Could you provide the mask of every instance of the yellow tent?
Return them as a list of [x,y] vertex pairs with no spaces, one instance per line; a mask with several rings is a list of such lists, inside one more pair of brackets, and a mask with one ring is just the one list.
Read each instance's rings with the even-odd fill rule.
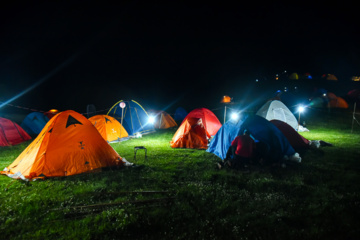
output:
[[299,75],[296,73],[292,73],[289,77],[289,79],[294,80],[298,80],[299,79]]
[[57,114],[48,122],[35,140],[16,158],[14,162],[4,169],[1,173],[15,179],[29,180],[39,178],[67,176],[99,170],[104,167],[117,166],[122,166],[124,162],[118,153],[104,140],[96,129],[87,118],[72,110],[68,110]]
[[124,138],[128,137],[128,134],[124,127],[123,127],[119,121],[112,117],[107,115],[96,115],[89,118],[89,120],[95,127],[99,132],[104,139],[108,142],[118,141],[122,138]]

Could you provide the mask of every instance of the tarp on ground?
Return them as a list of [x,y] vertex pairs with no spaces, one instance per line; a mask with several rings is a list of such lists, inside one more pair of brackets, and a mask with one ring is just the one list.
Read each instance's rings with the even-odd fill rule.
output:
[[290,156],[296,153],[294,149],[286,138],[278,128],[273,124],[269,121],[264,118],[257,115],[251,115],[253,116],[246,115],[240,120],[236,122],[232,120],[227,121],[219,130],[211,141],[207,150],[207,152],[213,153],[223,160],[226,158],[226,153],[235,137],[243,134],[247,128],[250,132],[252,137],[257,141],[261,141],[266,144],[269,150],[270,156],[272,160],[281,160],[285,156]]

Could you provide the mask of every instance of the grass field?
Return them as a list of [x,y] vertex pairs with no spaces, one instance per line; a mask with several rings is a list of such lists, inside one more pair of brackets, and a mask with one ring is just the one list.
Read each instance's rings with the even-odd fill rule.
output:
[[[113,170],[109,169],[102,172],[30,182],[12,179],[6,176],[0,176],[0,230],[2,239],[360,239],[360,166],[359,162],[360,148],[360,126],[355,123],[353,133],[351,133],[352,116],[350,112],[325,112],[309,111],[305,118],[309,131],[300,134],[311,140],[323,140],[331,143],[335,146],[309,150],[301,154],[303,160],[301,164],[291,164],[284,168],[268,166],[250,166],[250,173],[228,169],[218,170],[215,163],[220,160],[214,155],[203,150],[187,149],[172,149],[169,144],[175,130],[164,130],[124,142],[111,144],[120,155],[130,161],[136,163],[136,167]],[[0,149],[0,169],[9,166],[29,143]],[[144,151],[139,150],[134,161],[134,146],[145,146],[149,157],[145,160]]]

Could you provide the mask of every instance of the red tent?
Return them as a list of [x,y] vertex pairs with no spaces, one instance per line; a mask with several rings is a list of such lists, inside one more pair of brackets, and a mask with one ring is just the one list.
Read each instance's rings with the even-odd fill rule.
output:
[[197,118],[190,118],[185,119],[176,132],[171,140],[170,145],[173,148],[186,148],[203,149],[207,149],[208,145],[208,140],[211,136],[206,130],[201,119]]
[[199,108],[191,111],[185,118],[182,123],[184,123],[186,119],[191,118],[197,118],[202,119],[202,122],[207,132],[212,136],[214,136],[221,127],[222,125],[214,113],[208,109],[204,108]]
[[305,138],[298,133],[295,129],[285,122],[278,120],[274,120],[276,119],[269,121],[272,123],[280,130],[287,139],[291,145],[295,150],[296,151],[307,149],[310,147],[310,141]]
[[0,146],[5,146],[16,145],[28,140],[32,139],[31,138],[19,125],[12,121],[8,119],[0,117]]

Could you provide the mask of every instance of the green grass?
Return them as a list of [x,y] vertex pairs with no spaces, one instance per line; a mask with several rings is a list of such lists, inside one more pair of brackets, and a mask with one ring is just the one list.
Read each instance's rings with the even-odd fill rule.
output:
[[[124,142],[111,144],[117,152],[131,162],[135,162],[138,167],[113,170],[109,169],[102,172],[30,182],[14,180],[6,176],[0,176],[0,224],[1,238],[6,239],[358,239],[360,235],[360,191],[359,159],[360,151],[360,126],[355,125],[351,134],[351,112],[317,112],[307,112],[306,121],[310,132],[300,133],[310,140],[319,139],[333,143],[334,147],[326,147],[301,153],[303,160],[301,164],[288,165],[287,168],[251,166],[250,173],[231,170],[218,170],[214,165],[219,159],[214,155],[203,150],[187,149],[172,149],[169,144],[175,130],[165,130]],[[8,167],[29,143],[0,149],[0,168]],[[144,150],[138,150],[136,161],[134,158],[134,146],[146,146],[148,157],[146,160]]]

